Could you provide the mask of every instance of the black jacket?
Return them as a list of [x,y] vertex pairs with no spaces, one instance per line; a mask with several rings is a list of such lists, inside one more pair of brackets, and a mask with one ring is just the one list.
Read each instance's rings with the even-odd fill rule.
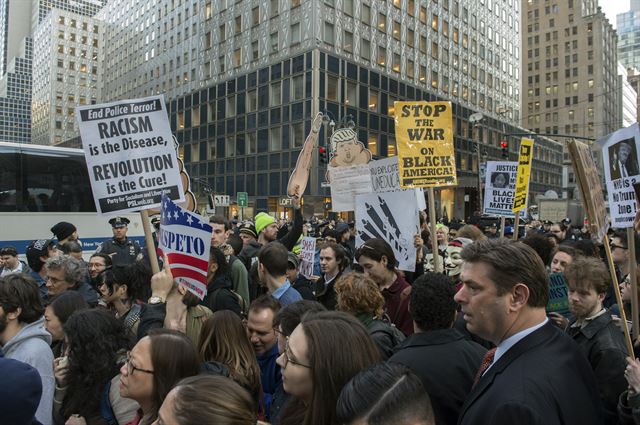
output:
[[298,274],[297,279],[292,284],[293,288],[297,290],[300,294],[304,300],[308,300],[315,301],[316,299],[314,292],[314,287],[312,282],[301,274]]
[[315,286],[315,294],[317,301],[324,305],[328,310],[336,310],[337,304],[337,297],[335,291],[334,286],[336,282],[342,275],[343,271],[340,271],[333,280],[329,283],[325,285],[325,277],[324,273],[316,282],[314,286]]
[[357,315],[358,319],[365,325],[369,334],[378,348],[381,356],[381,360],[386,361],[393,355],[394,351],[405,339],[405,335],[392,324],[386,321],[374,318],[369,315],[367,317],[363,317],[363,315]]
[[624,376],[626,365],[627,350],[622,332],[614,323],[609,312],[607,311],[591,321],[583,328],[569,326],[566,331],[574,340],[588,360],[595,374],[600,394],[605,410],[605,424],[617,424],[617,406],[620,395],[626,390],[628,385]]
[[590,365],[573,340],[549,322],[516,343],[494,363],[471,390],[461,410],[458,424],[467,425],[559,425],[563,424],[602,425],[604,420],[602,403],[598,393],[596,380]]
[[487,350],[475,342],[465,339],[464,335],[454,328],[416,333],[407,338],[397,349],[396,353],[391,357],[389,361],[404,364],[412,370],[420,377],[431,400],[437,425],[455,425],[464,402],[472,387],[474,378],[481,364],[483,357]]
[[207,294],[200,303],[214,312],[222,310],[230,310],[241,316],[241,308],[238,298],[231,291],[233,285],[230,276],[226,273],[219,273],[208,285]]

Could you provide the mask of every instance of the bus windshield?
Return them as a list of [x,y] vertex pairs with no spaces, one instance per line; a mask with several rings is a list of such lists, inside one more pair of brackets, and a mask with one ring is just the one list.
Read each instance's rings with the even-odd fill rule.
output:
[[14,144],[10,143],[0,143],[0,212],[96,212],[90,185],[83,151],[78,149],[60,148],[44,146]]

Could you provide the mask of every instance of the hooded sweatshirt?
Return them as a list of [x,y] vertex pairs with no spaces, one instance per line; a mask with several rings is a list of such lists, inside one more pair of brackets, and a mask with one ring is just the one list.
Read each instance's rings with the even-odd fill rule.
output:
[[51,335],[44,328],[44,316],[30,324],[25,325],[21,330],[2,347],[6,358],[18,360],[30,365],[37,370],[40,375],[42,382],[42,396],[36,414],[36,418],[44,425],[52,425],[52,414],[53,398],[55,387],[55,380],[53,372],[53,355],[50,347],[51,341]]

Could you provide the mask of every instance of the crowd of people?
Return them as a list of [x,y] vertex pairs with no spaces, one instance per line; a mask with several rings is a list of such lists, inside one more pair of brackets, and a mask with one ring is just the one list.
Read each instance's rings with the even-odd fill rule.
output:
[[[54,237],[32,241],[23,254],[11,246],[0,248],[0,373],[7,385],[0,386],[0,424],[136,425],[161,424],[399,425],[498,424],[640,424],[640,362],[624,343],[622,312],[631,317],[631,271],[639,261],[629,256],[629,246],[640,239],[628,240],[626,232],[609,232],[614,266],[622,294],[622,305],[617,305],[602,247],[594,243],[584,229],[572,229],[569,223],[527,222],[518,241],[503,237],[519,229],[499,229],[492,223],[439,222],[435,230],[439,252],[432,252],[427,216],[420,215],[421,233],[403,236],[415,242],[417,266],[413,272],[399,270],[392,245],[380,238],[370,239],[356,248],[354,224],[339,220],[305,220],[295,199],[290,223],[261,212],[247,222],[210,216],[212,230],[207,277],[207,294],[202,300],[174,281],[168,257],[161,258],[161,270],[155,274],[149,269],[149,253],[127,236],[128,219],[119,217],[110,220],[114,233],[85,262],[78,229],[71,223],[56,223],[51,230]],[[316,237],[316,261],[311,275],[301,274],[300,241],[304,235]],[[151,219],[156,232],[162,231],[159,220]]]

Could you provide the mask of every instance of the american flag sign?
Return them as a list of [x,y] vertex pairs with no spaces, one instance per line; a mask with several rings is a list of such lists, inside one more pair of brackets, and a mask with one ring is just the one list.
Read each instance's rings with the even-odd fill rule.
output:
[[207,275],[212,229],[205,219],[182,208],[165,195],[162,199],[159,248],[168,258],[173,276],[176,281],[202,300],[207,293]]

